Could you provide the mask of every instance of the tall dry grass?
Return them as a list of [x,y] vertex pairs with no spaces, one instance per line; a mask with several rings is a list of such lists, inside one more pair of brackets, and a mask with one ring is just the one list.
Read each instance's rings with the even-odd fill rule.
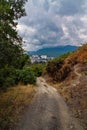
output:
[[17,87],[13,87],[9,88],[5,91],[0,92],[0,130],[10,130],[20,121],[22,117],[24,112],[31,102],[35,93],[35,89],[34,86],[30,85],[25,86],[19,85]]

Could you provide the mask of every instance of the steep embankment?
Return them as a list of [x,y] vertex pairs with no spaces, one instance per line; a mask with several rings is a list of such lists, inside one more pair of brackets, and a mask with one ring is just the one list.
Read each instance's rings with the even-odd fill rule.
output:
[[82,124],[83,124],[84,128],[85,129],[87,130],[87,75],[85,74],[87,71],[87,64],[81,65],[82,64],[77,64],[79,65],[74,66],[73,71],[72,71],[70,76],[68,77],[67,78],[62,84],[60,87],[60,92],[64,97],[70,109],[75,117],[79,119]]
[[[54,85],[60,93],[65,99],[66,102],[73,114],[81,123],[84,127],[85,130],[87,130],[87,44],[85,44],[76,51],[70,54],[66,57],[63,56],[61,57],[56,60],[50,61],[47,66],[46,70],[47,70],[48,79],[52,79],[48,81]],[[46,78],[47,80],[47,77]]]

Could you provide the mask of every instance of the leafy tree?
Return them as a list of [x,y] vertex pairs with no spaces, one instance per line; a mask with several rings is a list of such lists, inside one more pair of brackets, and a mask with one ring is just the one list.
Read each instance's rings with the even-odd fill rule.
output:
[[24,5],[27,0],[1,0],[0,3],[0,32],[2,33],[0,33],[2,37],[1,36],[0,38],[2,38],[2,43],[3,41],[4,40],[9,41],[16,44],[21,43],[21,39],[17,32],[16,28],[17,24],[16,20],[17,20],[26,14],[25,13]]
[[23,69],[24,66],[28,64],[29,64],[29,57],[26,53],[25,55],[23,48],[22,50],[22,38],[18,35],[17,28],[17,24],[18,24],[17,20],[23,16],[25,16],[26,15],[24,7],[24,4],[28,1],[26,0],[0,0],[0,87],[7,87],[12,86],[16,84],[20,81],[25,84],[30,83],[35,83],[35,79],[36,80],[34,75],[30,69],[29,70]]
[[0,68],[4,67],[6,65],[12,65],[16,67],[18,66],[16,65],[18,61],[23,54],[23,50],[21,45],[22,41],[22,39],[18,34],[16,27],[17,27],[17,20],[23,16],[25,16],[26,15],[24,7],[24,5],[27,0],[1,0],[0,3]]

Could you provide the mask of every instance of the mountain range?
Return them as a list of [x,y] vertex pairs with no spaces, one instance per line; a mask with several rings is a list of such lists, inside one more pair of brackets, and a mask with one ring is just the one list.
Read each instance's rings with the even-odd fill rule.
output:
[[62,46],[52,47],[40,49],[36,51],[28,51],[28,54],[33,55],[45,55],[53,57],[56,57],[62,55],[62,54],[74,51],[78,48],[77,46],[65,45],[67,46]]

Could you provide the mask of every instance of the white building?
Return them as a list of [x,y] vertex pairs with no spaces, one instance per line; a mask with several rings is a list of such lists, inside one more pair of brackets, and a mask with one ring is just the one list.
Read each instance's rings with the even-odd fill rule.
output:
[[47,55],[41,55],[41,57],[40,55],[41,59],[47,59]]

